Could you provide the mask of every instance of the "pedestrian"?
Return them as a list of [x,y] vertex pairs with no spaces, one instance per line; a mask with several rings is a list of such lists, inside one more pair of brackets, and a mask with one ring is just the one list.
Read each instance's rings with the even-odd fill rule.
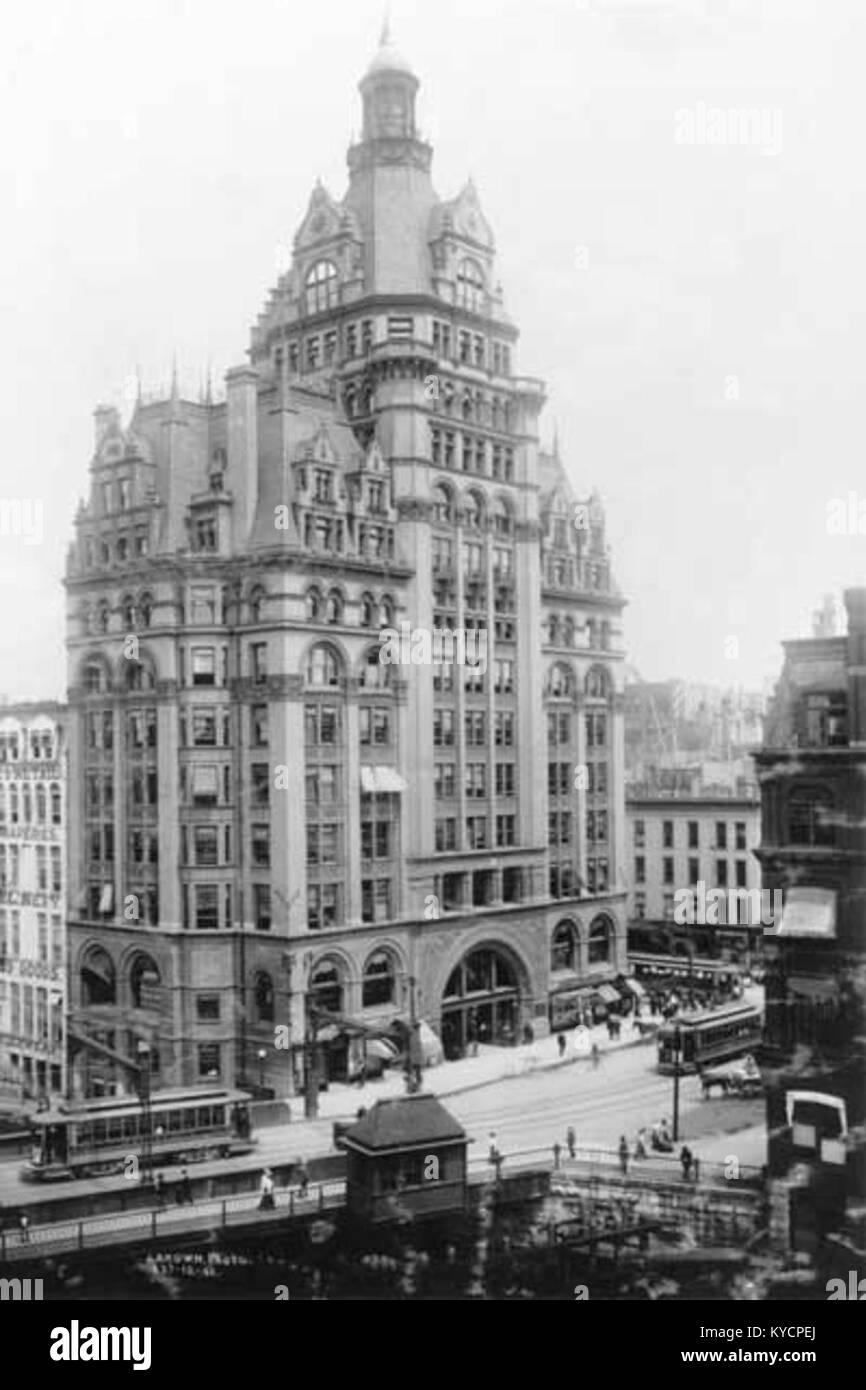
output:
[[554,1169],[557,1170],[560,1168],[561,1146],[557,1140],[553,1145]]
[[637,1162],[647,1158],[646,1140],[646,1131],[642,1127],[637,1134],[634,1153],[634,1157]]
[[688,1146],[684,1145],[681,1149],[679,1157],[683,1172],[683,1179],[688,1180],[690,1176],[693,1156]]
[[29,1243],[30,1239],[29,1226],[29,1217],[26,1212],[21,1212],[19,1217],[20,1237],[22,1243]]
[[272,1174],[270,1168],[265,1168],[262,1175],[260,1186],[260,1196],[259,1209],[264,1210],[273,1210],[275,1206],[274,1193],[274,1184]]
[[183,1168],[181,1174],[179,1189],[179,1204],[193,1204],[193,1197],[191,1183],[187,1170]]
[[299,1185],[299,1196],[305,1200],[308,1194],[309,1180],[309,1173],[305,1159],[300,1159],[296,1166]]
[[619,1158],[622,1175],[626,1176],[628,1171],[629,1147],[626,1136],[622,1135],[619,1142]]
[[591,1056],[593,1067],[597,1068],[600,1061],[600,1051],[597,1043],[593,1043],[591,1051]]
[[162,1206],[164,1198],[164,1181],[161,1173],[157,1172],[154,1177],[154,1193],[157,1204]]
[[569,1159],[574,1160],[576,1155],[576,1134],[573,1127],[569,1125],[566,1135],[566,1142],[568,1150]]
[[560,1032],[557,1036],[557,1043],[560,1059],[564,1056],[566,1048],[566,1042],[565,1035]]

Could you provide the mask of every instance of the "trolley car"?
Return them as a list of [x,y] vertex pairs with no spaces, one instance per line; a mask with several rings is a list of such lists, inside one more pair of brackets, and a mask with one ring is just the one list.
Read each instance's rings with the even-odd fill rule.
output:
[[682,1074],[694,1072],[704,1067],[753,1052],[761,1041],[763,1017],[760,1009],[748,1003],[732,1003],[714,1009],[676,1017],[659,1028],[657,1036],[659,1072],[671,1074],[678,1070]]
[[34,1113],[28,1120],[31,1136],[31,1159],[20,1171],[25,1181],[47,1182],[127,1172],[130,1158],[135,1157],[142,1168],[230,1157],[251,1152],[257,1142],[250,1137],[249,1094],[243,1091],[208,1088],[187,1088],[156,1092],[146,1106],[135,1096],[93,1100]]

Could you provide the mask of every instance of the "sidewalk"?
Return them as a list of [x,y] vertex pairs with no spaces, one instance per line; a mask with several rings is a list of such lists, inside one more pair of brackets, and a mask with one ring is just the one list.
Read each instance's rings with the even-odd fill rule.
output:
[[[623,1020],[620,1040],[610,1042],[604,1024],[584,1030],[578,1047],[575,1030],[566,1033],[567,1044],[565,1052],[560,1058],[556,1036],[513,1047],[479,1046],[478,1056],[447,1062],[423,1070],[421,1089],[443,1098],[480,1088],[498,1081],[580,1063],[590,1065],[591,1046],[596,1043],[602,1056],[613,1051],[651,1041],[634,1029],[632,1018]],[[352,1119],[361,1106],[369,1108],[378,1100],[395,1098],[406,1095],[405,1078],[403,1071],[391,1069],[377,1080],[368,1082],[363,1086],[335,1083],[319,1095],[319,1119]],[[302,1119],[303,1101],[300,1096],[289,1100],[294,1120]]]

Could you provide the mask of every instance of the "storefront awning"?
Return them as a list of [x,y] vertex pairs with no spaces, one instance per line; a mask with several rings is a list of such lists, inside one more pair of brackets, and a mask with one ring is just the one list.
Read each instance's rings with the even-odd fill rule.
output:
[[788,991],[792,994],[809,1000],[824,1002],[839,999],[839,990],[838,983],[834,978],[803,976],[790,976],[787,981]]
[[772,934],[794,938],[809,938],[832,939],[836,937],[836,893],[831,890],[813,887],[807,888],[790,888],[787,895],[777,932]]
[[597,994],[604,1003],[609,1004],[619,1003],[620,996],[617,990],[611,984],[603,984],[597,990]]
[[637,997],[642,998],[646,998],[646,991],[642,984],[637,979],[628,979],[624,980],[624,987]]

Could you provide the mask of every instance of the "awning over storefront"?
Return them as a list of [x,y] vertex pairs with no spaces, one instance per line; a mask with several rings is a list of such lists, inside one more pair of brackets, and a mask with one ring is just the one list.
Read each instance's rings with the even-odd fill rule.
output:
[[394,768],[387,766],[372,766],[362,765],[360,770],[361,790],[367,794],[397,794],[405,792],[407,788],[406,782]]
[[602,984],[596,991],[600,999],[607,1004],[614,1004],[620,1002],[620,996],[617,990],[611,984]]
[[646,998],[646,991],[640,981],[630,978],[623,981],[623,986],[634,995],[638,998]]
[[781,919],[776,935],[797,938],[833,939],[836,935],[836,892],[822,888],[790,888],[787,895]]
[[837,1000],[839,996],[838,982],[834,978],[802,976],[790,976],[787,981],[788,991],[793,995],[813,1001],[824,1002]]

